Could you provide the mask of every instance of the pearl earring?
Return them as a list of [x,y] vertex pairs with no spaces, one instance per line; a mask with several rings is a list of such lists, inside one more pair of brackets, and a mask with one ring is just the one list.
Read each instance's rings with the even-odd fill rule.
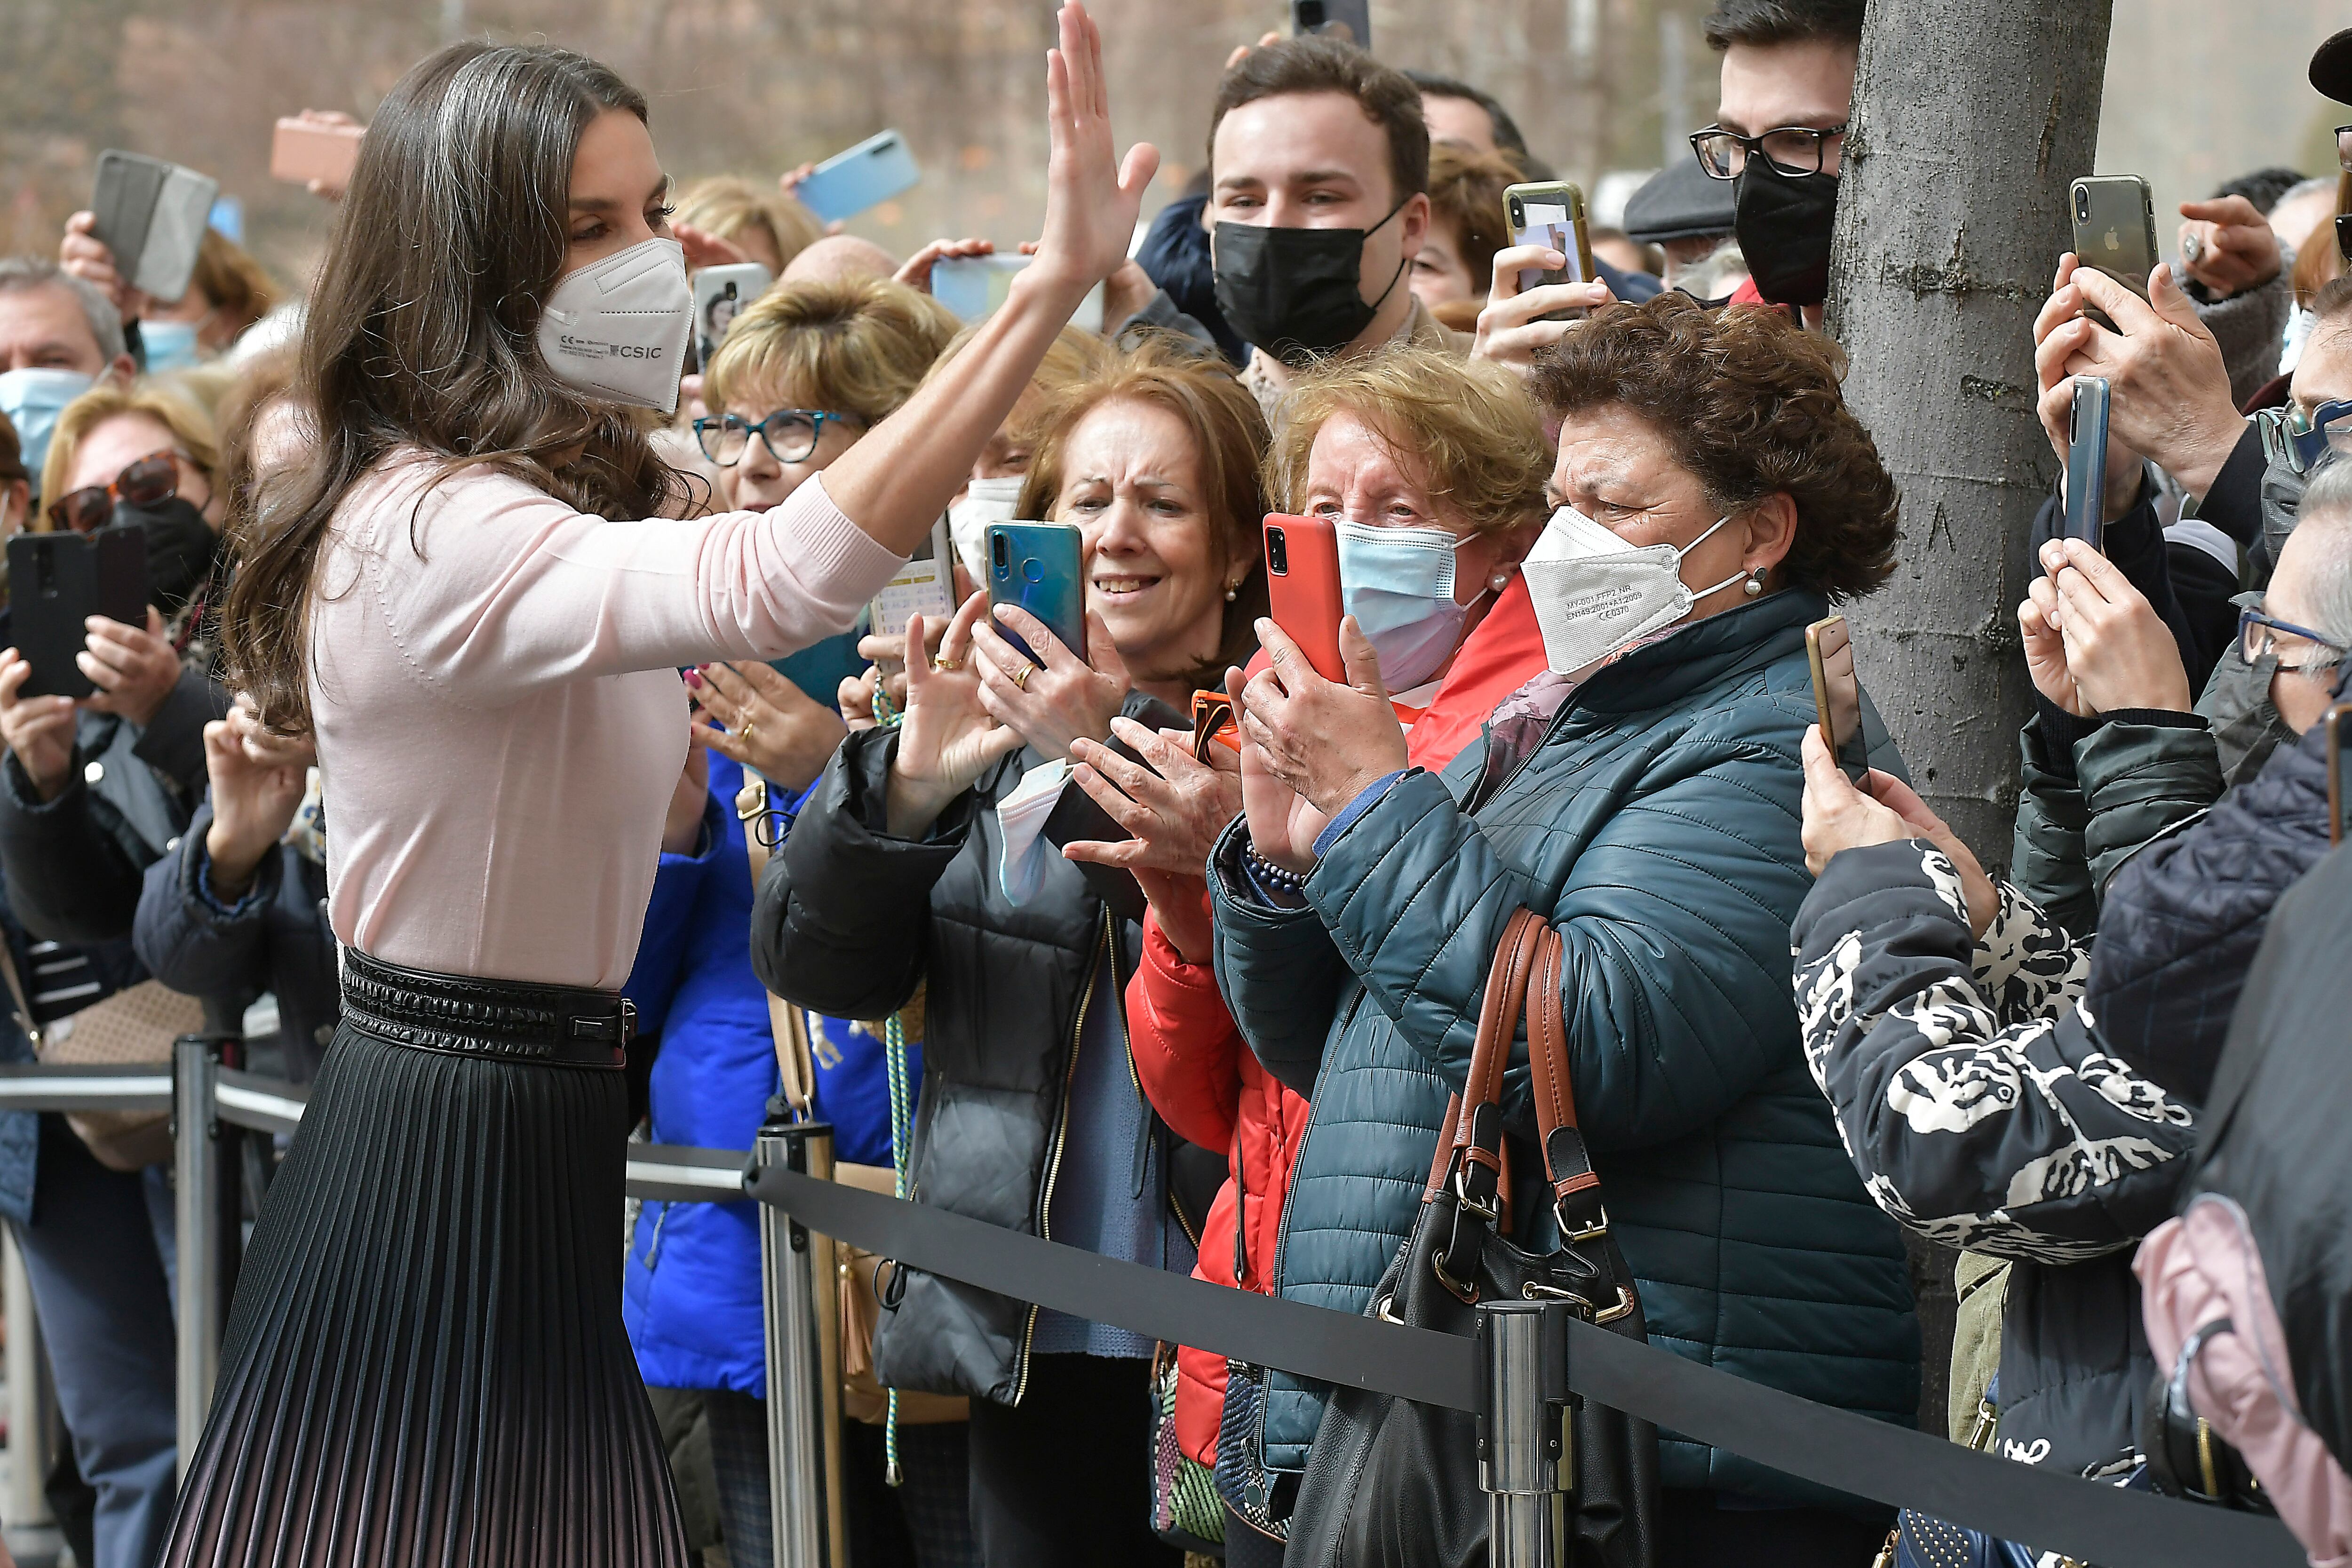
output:
[[1749,573],[1744,590],[1746,596],[1753,597],[1761,594],[1768,569],[1759,566]]
[[1223,594],[1224,602],[1233,603],[1237,599],[1237,584],[1228,585]]
[[1498,571],[1489,578],[1490,587],[1493,591],[1499,593],[1507,587],[1509,581],[1509,574],[1506,571]]

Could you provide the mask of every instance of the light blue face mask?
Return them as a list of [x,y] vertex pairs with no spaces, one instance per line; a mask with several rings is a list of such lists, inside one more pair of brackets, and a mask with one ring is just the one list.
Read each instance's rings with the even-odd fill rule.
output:
[[94,378],[81,373],[55,369],[27,368],[0,373],[0,415],[5,415],[16,432],[23,463],[37,487],[57,417],[66,405],[94,385]]
[[1392,694],[1423,684],[1444,667],[1456,649],[1468,606],[1455,601],[1456,537],[1444,529],[1381,527],[1341,520],[1335,527],[1344,612],[1354,616],[1378,654],[1382,680]]
[[204,358],[198,338],[198,323],[172,321],[142,321],[139,325],[140,338],[144,350],[147,374],[161,374],[191,368]]

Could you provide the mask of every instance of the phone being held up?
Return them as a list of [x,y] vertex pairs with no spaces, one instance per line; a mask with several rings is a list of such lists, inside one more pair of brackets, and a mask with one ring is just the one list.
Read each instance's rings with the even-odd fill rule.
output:
[[1294,36],[1316,35],[1332,37],[1370,52],[1371,37],[1369,0],[1291,0],[1292,28]]
[[316,182],[335,191],[347,187],[355,164],[365,126],[298,117],[281,117],[274,122],[269,169],[272,179],[304,185]]
[[1843,616],[1832,615],[1806,627],[1806,643],[1820,732],[1831,753],[1850,780],[1859,784],[1869,771],[1867,747],[1863,735],[1861,696],[1847,624]]
[[920,179],[918,166],[900,132],[888,129],[823,162],[793,191],[795,197],[823,222],[845,221],[913,186]]
[[992,626],[1020,653],[1040,666],[1045,661],[1005,624],[992,617],[995,605],[1014,604],[1045,624],[1046,629],[1082,662],[1087,657],[1082,533],[1076,525],[1055,522],[1015,521],[988,526],[986,537]]
[[85,535],[64,531],[18,534],[6,542],[14,641],[31,668],[22,696],[65,696],[79,701],[97,690],[76,659],[87,646],[86,619],[97,615],[133,627],[146,626],[147,552],[145,531],[136,525],[115,525]]
[[2066,468],[2063,537],[2079,540],[2103,553],[2106,499],[2106,453],[2109,433],[2110,383],[2103,377],[2073,376],[2073,402],[2069,418],[2069,446]]
[[[1591,246],[1585,198],[1580,185],[1567,180],[1512,184],[1505,192],[1507,223],[1513,246],[1539,245],[1559,252],[1567,260],[1563,268],[1522,268],[1517,276],[1520,292],[1550,284],[1592,281],[1598,275]],[[1581,308],[1546,315],[1543,320],[1580,319],[1589,313]]]
[[1343,683],[1348,679],[1339,644],[1339,630],[1344,611],[1335,526],[1323,517],[1268,514],[1263,525],[1271,619],[1302,649],[1311,666],[1328,679]]
[[[2136,175],[2084,177],[2071,183],[2070,213],[2075,254],[2081,265],[2097,268],[2144,300],[2147,298],[2147,277],[2157,263],[2158,252],[2150,189],[2147,180]],[[2102,310],[2087,310],[2084,314],[2108,331],[2118,330]]]

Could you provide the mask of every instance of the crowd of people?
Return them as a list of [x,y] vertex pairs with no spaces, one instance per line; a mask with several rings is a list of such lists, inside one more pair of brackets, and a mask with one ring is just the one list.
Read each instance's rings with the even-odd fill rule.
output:
[[[252,1226],[203,1446],[177,1451],[168,1130],[0,1111],[0,1205],[26,1262],[68,1442],[47,1489],[79,1562],[100,1568],[226,1562],[769,1563],[770,1432],[756,1206],[624,1200],[625,1141],[741,1150],[780,1112],[829,1122],[841,1180],[1127,1262],[1343,1312],[1393,1316],[1435,1203],[1544,1256],[1606,1240],[1649,1342],[1712,1368],[1900,1426],[1918,1421],[1923,1350],[1906,1234],[1958,1250],[1949,1436],[2044,1470],[2281,1515],[2318,1565],[2352,1560],[2338,1070],[2344,878],[2331,749],[2352,653],[2351,126],[2332,175],[2263,169],[2181,208],[2175,258],[2123,279],[2062,255],[2032,328],[2041,418],[2063,473],[2079,377],[2108,386],[2103,539],[2069,532],[2063,479],[2041,512],[2016,622],[2034,693],[2012,845],[1967,845],[1923,804],[1863,681],[1864,769],[1824,743],[1807,630],[1893,575],[1901,502],[1822,329],[1862,0],[1717,0],[1716,118],[1602,229],[1591,280],[1544,281],[1573,258],[1512,239],[1506,189],[1551,174],[1492,96],[1311,34],[1237,49],[1218,87],[1196,186],[1141,223],[1151,150],[1118,156],[1095,23],[1073,4],[1050,61],[1047,216],[1001,309],[966,322],[930,291],[936,264],[994,248],[958,238],[899,258],[817,220],[782,182],[724,176],[670,192],[635,89],[558,47],[457,44],[410,70],[368,127],[318,276],[290,290],[215,232],[177,301],[141,294],[85,213],[48,255],[0,259],[0,531],[144,537],[144,620],[89,619],[71,698],[0,629],[0,1061],[200,1031],[312,1093],[301,1131],[247,1162]],[[843,1513],[858,1567],[1284,1561],[1328,1538],[1339,1411],[1328,1385],[845,1251],[841,1281]],[[1667,1568],[1924,1562],[1953,1528],[1660,1432],[1651,1537],[1609,1562]],[[1073,527],[1084,620],[1060,630],[990,588],[996,524]],[[1277,624],[1262,522],[1334,535],[1339,625]],[[1522,1039],[1483,1083],[1522,910],[1555,933],[1540,974],[1565,1080]],[[688,276],[749,262],[775,279],[691,364]],[[943,537],[940,603],[886,626],[876,595]],[[2312,86],[2352,102],[2351,31],[2312,58]],[[656,323],[647,349],[572,363],[618,315]]]

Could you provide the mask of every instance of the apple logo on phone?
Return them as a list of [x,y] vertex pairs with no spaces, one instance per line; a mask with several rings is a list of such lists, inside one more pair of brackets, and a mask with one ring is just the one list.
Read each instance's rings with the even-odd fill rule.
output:
[[2111,226],[2105,236],[2105,245],[2111,251],[2119,250],[2120,247],[2118,229]]

